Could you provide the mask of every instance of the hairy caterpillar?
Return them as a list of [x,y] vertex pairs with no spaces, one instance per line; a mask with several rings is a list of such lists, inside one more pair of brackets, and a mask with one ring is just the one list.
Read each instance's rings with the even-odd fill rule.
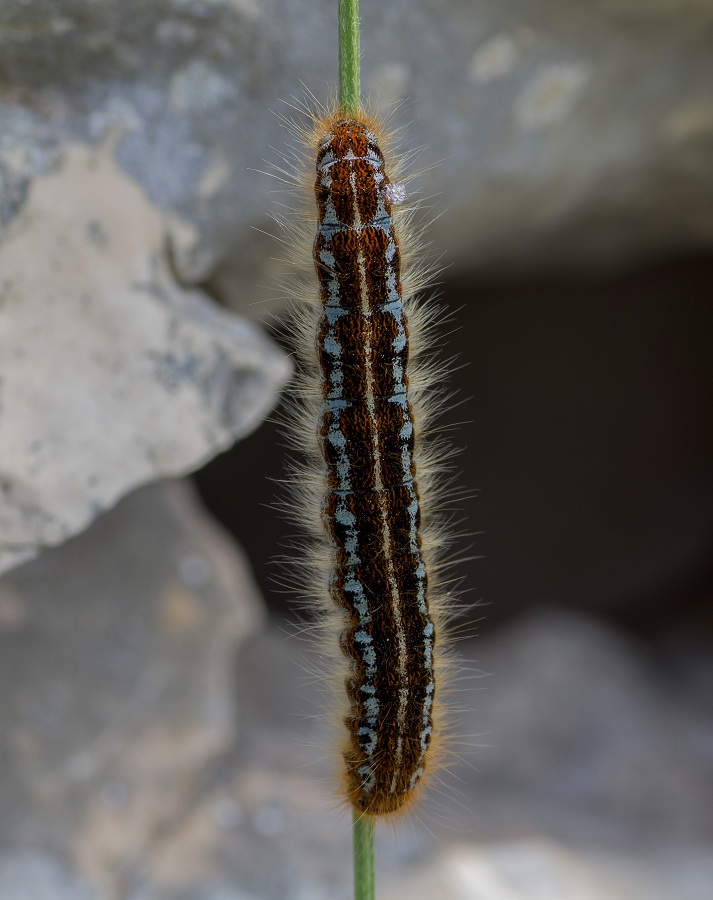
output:
[[370,816],[389,815],[407,806],[419,792],[424,776],[434,770],[443,728],[443,680],[448,658],[443,649],[447,594],[441,586],[439,553],[445,541],[433,505],[444,451],[428,432],[441,400],[442,368],[427,356],[434,316],[434,305],[415,301],[428,273],[418,261],[418,239],[413,236],[398,162],[389,159],[392,143],[374,117],[361,113],[349,116],[336,109],[316,116],[309,131],[288,122],[302,142],[311,173],[299,175],[303,212],[284,222],[291,232],[285,240],[297,268],[313,257],[312,278],[303,273],[296,312],[295,343],[300,364],[291,434],[303,457],[293,470],[293,515],[311,534],[300,554],[309,567],[303,585],[319,605],[320,649],[331,656],[342,729],[343,795],[358,812]]

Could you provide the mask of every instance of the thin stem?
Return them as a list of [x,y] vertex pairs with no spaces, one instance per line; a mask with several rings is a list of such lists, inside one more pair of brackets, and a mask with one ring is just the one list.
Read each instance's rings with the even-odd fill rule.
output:
[[361,107],[360,96],[360,37],[359,0],[339,0],[339,101],[341,109],[348,115],[353,115],[359,112]]
[[354,873],[354,900],[375,900],[374,840],[374,827],[372,818],[355,811],[353,823]]

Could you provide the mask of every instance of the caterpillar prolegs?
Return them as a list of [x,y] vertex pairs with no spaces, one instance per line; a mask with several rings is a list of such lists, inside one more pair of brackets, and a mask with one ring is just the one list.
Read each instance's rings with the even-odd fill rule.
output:
[[438,586],[438,548],[443,542],[433,508],[434,479],[438,478],[439,446],[427,440],[428,424],[438,404],[441,369],[430,361],[427,348],[434,307],[415,301],[424,270],[409,244],[410,210],[402,206],[406,191],[386,159],[391,144],[372,116],[334,112],[318,119],[311,134],[301,134],[312,151],[316,173],[311,223],[301,223],[306,240],[313,239],[312,254],[318,282],[300,311],[299,339],[301,412],[298,426],[309,461],[296,474],[301,518],[310,524],[314,540],[305,551],[316,563],[312,570],[323,617],[322,640],[333,644],[337,676],[336,690],[345,732],[342,744],[344,796],[355,809],[371,817],[395,813],[410,802],[435,764],[434,754],[441,730],[440,698],[445,657],[441,654],[444,593]]

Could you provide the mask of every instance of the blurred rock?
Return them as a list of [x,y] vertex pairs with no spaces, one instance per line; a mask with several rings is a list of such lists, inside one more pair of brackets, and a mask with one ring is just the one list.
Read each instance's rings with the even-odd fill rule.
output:
[[[5,900],[124,898],[142,885],[160,883],[163,847],[189,826],[205,796],[211,796],[215,767],[231,752],[238,735],[232,667],[241,642],[256,631],[263,613],[246,562],[228,539],[204,516],[185,481],[145,488],[127,498],[83,534],[8,575],[0,582],[0,664],[2,733],[0,737],[0,896]],[[212,827],[217,835],[231,822],[225,809]],[[186,857],[180,873],[190,872],[193,857]]]
[[[464,648],[455,702],[461,710],[452,748],[456,755],[414,816],[392,829],[379,829],[378,864],[380,891],[388,899],[437,897],[446,900],[529,900],[536,897],[551,900],[707,900],[713,868],[710,838],[713,828],[708,788],[713,778],[713,710],[707,690],[713,665],[711,648],[688,655],[688,663],[649,655],[641,646],[591,617],[542,612]],[[310,677],[315,663],[276,633],[266,632],[241,654],[239,685],[245,739],[231,797],[243,812],[230,849],[221,854],[223,877],[261,898],[348,898],[350,893],[348,814],[336,810],[333,741],[326,743],[320,680]],[[262,820],[280,824],[262,829]]]
[[477,847],[462,845],[443,853],[428,866],[420,866],[389,881],[381,894],[385,900],[411,900],[436,896],[441,900],[597,900],[706,900],[710,889],[710,879],[713,874],[713,857],[707,860],[701,856],[667,860],[663,866],[655,860],[634,861],[625,857],[613,858],[575,853],[550,840],[504,841]]
[[[287,139],[271,109],[298,114],[278,101],[303,94],[302,81],[322,99],[336,76],[336,6],[281,0],[269,6],[248,0],[34,0],[0,5],[0,298],[2,371],[0,456],[5,489],[0,516],[0,565],[9,566],[77,531],[134,485],[194,468],[252,428],[270,405],[287,371],[254,333],[214,312],[203,295],[181,293],[175,283],[208,285],[215,296],[258,317],[276,248],[255,226],[265,228],[274,182],[255,174]],[[557,270],[580,262],[599,269],[640,256],[711,246],[713,185],[710,33],[705,5],[616,0],[597,5],[497,2],[397,0],[364,17],[364,87],[384,107],[403,95],[411,101],[394,114],[407,146],[423,145],[421,189],[443,211],[429,234],[457,277],[471,270],[509,276],[525,267]]]
[[609,851],[640,851],[654,847],[689,848],[706,844],[713,833],[713,813],[703,786],[713,780],[713,702],[700,702],[701,689],[710,684],[713,648],[703,646],[688,653],[685,662],[676,655],[656,654],[594,618],[571,614],[538,612],[523,619],[486,641],[478,642],[478,665],[493,676],[479,680],[483,692],[471,695],[475,709],[466,728],[477,725],[483,742],[492,748],[476,752],[477,777],[468,778],[471,809],[494,829],[506,829],[513,821],[533,834],[545,832],[560,841],[601,846]]
[[[324,696],[313,658],[275,627],[254,634],[258,616],[249,575],[185,493],[184,483],[144,489],[126,499],[79,537],[5,577],[1,584],[0,621],[3,738],[0,747],[0,888],[13,884],[7,900],[95,900],[344,900],[351,896],[350,821],[335,795],[334,760],[322,715]],[[379,828],[378,878],[385,900],[412,898],[534,900],[707,900],[713,869],[710,839],[713,828],[707,788],[713,777],[713,711],[709,691],[713,653],[702,646],[681,657],[654,656],[594,618],[551,613],[532,616],[491,637],[463,645],[457,703],[463,710],[452,747],[457,756],[417,812],[395,829]]]
[[[384,107],[406,96],[410,103],[396,115],[396,124],[406,124],[406,143],[428,147],[421,165],[441,161],[423,174],[421,189],[449,213],[434,223],[432,235],[456,268],[490,267],[510,273],[514,265],[554,269],[580,262],[599,267],[637,256],[711,245],[713,118],[711,44],[708,4],[614,0],[599,4],[533,3],[458,0],[396,1],[363,15],[363,88]],[[152,202],[184,223],[175,229],[169,223],[177,272],[190,284],[210,278],[221,296],[246,309],[275,252],[268,241],[249,228],[265,221],[269,181],[252,173],[286,139],[270,109],[292,112],[279,102],[303,94],[303,84],[325,100],[328,82],[336,83],[336,6],[283,0],[267,5],[248,0],[110,0],[35,0],[3,5],[0,14],[2,219],[9,222],[18,212],[37,173],[55,165],[69,141],[97,142],[113,128],[122,131],[115,155],[119,167],[144,188]]]
[[[336,5],[245,0],[33,0],[0,6],[0,310],[4,322],[2,377],[2,467],[12,458],[18,466],[4,549],[9,564],[69,535],[138,482],[194,467],[258,422],[287,374],[284,363],[261,338],[211,307],[205,296],[176,286],[204,283],[222,300],[247,311],[271,269],[274,245],[250,226],[264,226],[270,182],[253,174],[286,138],[269,109],[301,92],[300,79],[324,99],[325,72],[336,76]],[[162,487],[132,496],[85,534],[4,580],[0,594],[0,669],[3,678],[0,799],[0,883],[32,897],[119,897],[166,900],[348,897],[351,874],[348,816],[335,812],[328,763],[312,718],[301,719],[295,686],[312,678],[293,664],[283,639],[267,634],[240,659],[238,678],[245,715],[238,744],[231,718],[230,659],[240,628],[232,621],[226,590],[212,592],[218,566],[174,522]],[[395,114],[408,146],[426,144],[421,189],[449,212],[434,223],[431,235],[458,275],[474,269],[502,276],[530,267],[555,271],[578,263],[599,269],[641,256],[711,247],[713,199],[710,16],[706,4],[621,0],[585,5],[453,0],[395,1],[364,17],[364,84],[385,105],[404,94],[413,101]],[[596,870],[609,895],[628,878],[631,897],[702,898],[710,883],[711,714],[698,672],[711,672],[709,656],[689,672],[686,691],[638,647],[588,619],[531,619],[477,648],[482,666],[497,673],[483,693],[463,695],[466,733],[498,749],[474,753],[480,775],[460,769],[460,796],[426,808],[423,819],[447,849],[452,839],[439,818],[470,830],[474,844],[443,851],[417,821],[394,839],[383,829],[380,868],[390,888],[477,890],[477,882],[521,893],[533,884],[571,886],[571,872]],[[42,425],[30,438],[18,425],[36,414]],[[670,515],[651,493],[650,515]]]
[[34,179],[20,212],[0,244],[0,496],[0,572],[77,532],[134,486],[162,477],[188,472],[256,427],[273,404],[290,371],[284,356],[253,325],[224,312],[198,292],[181,291],[170,274],[163,251],[164,231],[161,216],[134,181],[116,167],[111,145],[95,148],[66,144],[58,170]]
[[49,854],[36,852],[18,852],[0,856],[0,896],[5,900],[60,900],[95,900],[96,894],[84,879],[74,877],[63,864]]

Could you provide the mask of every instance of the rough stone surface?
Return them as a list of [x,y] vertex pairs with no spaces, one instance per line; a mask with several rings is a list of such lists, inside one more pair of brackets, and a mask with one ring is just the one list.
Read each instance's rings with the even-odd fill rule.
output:
[[[0,514],[0,567],[12,565],[74,533],[131,487],[154,478],[190,470],[256,425],[287,375],[283,364],[254,333],[210,310],[201,294],[180,292],[176,284],[208,284],[215,296],[257,318],[268,307],[251,301],[268,299],[275,247],[263,233],[274,181],[255,173],[287,142],[271,109],[292,113],[282,102],[311,89],[323,101],[336,76],[336,6],[286,0],[24,0],[0,5],[0,376],[0,472],[5,493]],[[628,0],[573,6],[548,0],[531,3],[457,0],[398,0],[364,14],[364,88],[382,107],[405,95],[410,101],[394,114],[407,146],[423,145],[421,191],[449,213],[436,219],[430,233],[455,275],[467,269],[512,272],[523,266],[557,269],[580,262],[599,267],[644,254],[712,246],[712,203],[711,3]]]
[[[0,718],[0,897],[7,900],[346,900],[351,896],[350,817],[338,807],[313,658],[275,626],[254,633],[260,615],[243,562],[196,508],[182,483],[141,489],[72,540],[5,576],[0,585]],[[395,831],[379,829],[379,893],[387,900],[436,896],[445,900],[708,900],[713,869],[709,785],[713,776],[713,654],[703,645],[655,655],[590,617],[537,613],[492,636],[462,645],[459,757],[418,813]]]
[[[379,829],[379,892],[388,899],[440,897],[446,900],[571,900],[708,900],[713,867],[709,836],[713,827],[707,789],[713,774],[713,709],[709,700],[713,661],[709,647],[656,658],[597,620],[575,615],[536,614],[489,639],[466,645],[458,705],[465,708],[458,732],[466,737],[454,748],[464,759],[451,767],[416,817],[394,831]],[[243,736],[232,781],[215,793],[201,815],[204,822],[212,809],[228,827],[213,846],[212,884],[233,885],[254,899],[351,897],[349,816],[335,807],[333,772],[325,754],[320,685],[310,676],[314,663],[276,631],[266,631],[241,654],[238,677]],[[211,852],[204,843],[180,887],[188,898],[198,891],[200,860]],[[190,859],[191,837],[187,832],[174,848],[183,861]],[[475,666],[490,676],[469,678]]]
[[197,292],[178,288],[165,261],[163,221],[137,184],[117,167],[111,142],[108,146],[66,145],[58,168],[33,180],[22,207],[0,243],[0,572],[77,532],[134,486],[163,476],[186,473],[256,427],[272,405],[290,370],[280,352],[251,324],[221,310]]
[[[5,900],[80,900],[163,895],[134,893],[170,877],[172,862],[165,853],[186,830],[196,837],[191,853],[202,852],[194,821],[238,738],[232,666],[241,642],[257,630],[263,611],[243,556],[203,514],[186,483],[176,482],[145,488],[127,498],[83,534],[5,576],[0,583],[0,719],[0,896]],[[230,828],[232,806],[215,806],[214,829]]]
[[[434,235],[454,266],[536,265],[551,268],[578,262],[600,265],[644,253],[711,245],[713,107],[710,2],[615,0],[587,5],[537,0],[524,9],[519,2],[492,0],[399,0],[363,13],[364,90],[384,104],[405,97],[411,102],[397,116],[409,143],[428,147],[423,163],[442,161],[422,178],[425,194],[439,193],[438,207],[450,211],[434,225]],[[246,304],[273,250],[249,228],[264,221],[268,182],[251,172],[285,139],[271,110],[307,87],[325,100],[327,82],[336,83],[336,7],[292,0],[100,0],[89,5],[79,0],[33,0],[0,8],[0,71],[3,83],[0,116],[0,213],[4,222],[16,215],[37,172],[54,166],[69,139],[100,141],[112,127],[122,129],[115,156],[121,168],[144,187],[153,202],[189,222],[175,240],[177,270],[191,283],[209,277],[234,303]]]
[[678,850],[704,845],[713,829],[713,813],[701,786],[713,778],[713,705],[708,694],[713,673],[713,652],[708,644],[681,643],[678,648],[656,654],[592,618],[577,615],[536,613],[522,620],[477,647],[479,665],[492,676],[478,680],[483,692],[473,696],[474,720],[479,720],[484,748],[473,753],[478,776],[470,779],[472,807],[482,815],[484,828],[502,829],[512,820],[532,833],[544,832],[564,842],[588,843],[612,851],[650,851],[653,846]]
[[[322,99],[336,74],[336,5],[272,0],[21,0],[0,5],[0,466],[14,465],[0,505],[4,565],[15,564],[41,546],[62,541],[139,482],[192,468],[255,425],[287,375],[285,363],[256,331],[213,308],[203,294],[178,287],[207,283],[218,297],[247,312],[272,266],[273,244],[250,226],[264,227],[270,181],[254,174],[286,139],[270,110],[308,86]],[[309,666],[282,636],[268,630],[235,662],[236,645],[250,628],[252,588],[243,568],[175,487],[143,489],[93,525],[92,529],[0,582],[0,897],[4,900],[321,900],[350,897],[349,817],[337,811],[320,731],[309,714],[321,708]],[[439,195],[432,235],[454,272],[609,265],[638,256],[710,247],[713,237],[711,6],[710,0],[609,0],[596,4],[392,0],[364,12],[364,86],[384,106],[404,95],[412,101],[395,115],[409,145],[425,145],[422,193]],[[467,686],[463,727],[476,771],[456,766],[455,797],[446,791],[395,836],[380,834],[380,873],[385,897],[709,900],[712,877],[710,787],[713,771],[712,663],[709,648],[688,649],[677,659],[656,658],[592,620],[536,616],[477,646],[477,665],[496,674]]]
[[703,855],[667,860],[661,865],[652,860],[635,860],[575,852],[553,841],[541,840],[502,841],[479,846],[461,844],[444,853],[427,865],[415,865],[412,870],[389,880],[382,893],[384,900],[411,900],[415,898],[437,897],[443,900],[596,900],[706,900],[713,868],[713,860]]

